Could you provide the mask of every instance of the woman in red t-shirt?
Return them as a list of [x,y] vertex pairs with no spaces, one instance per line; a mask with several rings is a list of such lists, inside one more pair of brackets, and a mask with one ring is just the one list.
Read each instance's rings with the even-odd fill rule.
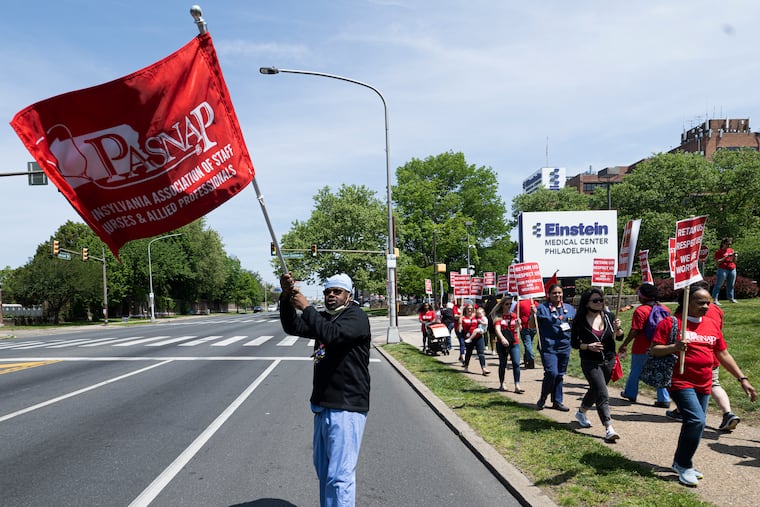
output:
[[[705,425],[705,418],[712,385],[712,368],[715,357],[728,372],[738,379],[743,389],[754,403],[757,397],[757,393],[728,351],[718,322],[710,318],[704,318],[711,302],[710,292],[698,285],[692,285],[688,288],[689,294],[685,337],[682,341],[680,332],[675,344],[668,344],[670,334],[673,324],[673,318],[663,319],[657,326],[652,342],[651,354],[656,357],[664,356],[668,354],[685,354],[684,370],[681,374],[678,361],[674,367],[670,394],[682,416],[682,425],[676,449],[672,469],[678,474],[680,483],[690,486],[696,486],[703,474],[694,467],[692,459],[699,445]],[[683,296],[682,292],[681,303],[675,312],[679,330],[683,330],[682,312]]]
[[734,295],[734,287],[736,276],[736,265],[735,263],[737,255],[735,251],[731,248],[732,238],[723,238],[719,249],[715,252],[714,257],[717,264],[716,282],[712,290],[712,297],[716,305],[720,306],[718,299],[720,291],[725,281],[726,289],[726,298],[732,303],[736,303]]
[[520,388],[520,344],[518,336],[519,321],[517,315],[509,310],[511,302],[509,297],[505,296],[499,305],[494,308],[493,317],[496,340],[495,348],[499,358],[498,374],[499,380],[499,390],[504,391],[504,383],[507,365],[507,356],[511,357],[514,383],[514,392],[518,394],[524,393],[524,390]]
[[427,327],[436,321],[436,315],[428,303],[424,303],[420,309],[418,318],[421,324],[421,328],[423,344],[422,350],[425,351],[427,342]]

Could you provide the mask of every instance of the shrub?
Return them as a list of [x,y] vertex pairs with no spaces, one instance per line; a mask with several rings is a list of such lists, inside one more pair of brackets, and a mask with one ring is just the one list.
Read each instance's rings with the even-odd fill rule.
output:
[[[758,294],[758,286],[754,281],[746,277],[741,276],[737,276],[734,287],[735,297],[738,299],[744,299],[756,297]],[[675,291],[673,287],[673,278],[667,278],[665,279],[654,279],[655,286],[658,288],[660,301],[675,301],[679,291]],[[704,279],[710,286],[711,290],[715,283],[716,279],[715,275],[705,276]],[[719,295],[719,299],[725,299],[725,285]]]

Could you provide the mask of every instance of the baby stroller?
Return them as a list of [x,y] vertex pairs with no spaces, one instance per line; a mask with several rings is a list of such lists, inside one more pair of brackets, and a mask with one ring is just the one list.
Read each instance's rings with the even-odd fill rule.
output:
[[450,337],[450,333],[446,325],[438,323],[433,323],[426,326],[427,342],[424,354],[437,355],[439,351],[445,355],[449,354],[448,346],[447,342]]

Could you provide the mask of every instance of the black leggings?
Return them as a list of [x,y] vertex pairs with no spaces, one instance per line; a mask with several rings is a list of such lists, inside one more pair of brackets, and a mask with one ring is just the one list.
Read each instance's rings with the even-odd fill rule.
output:
[[582,399],[581,408],[588,410],[596,403],[598,415],[603,425],[607,426],[611,424],[611,418],[609,406],[609,398],[607,386],[610,380],[615,359],[614,356],[611,360],[602,362],[598,361],[582,360],[581,365],[583,373],[589,384],[589,388]]

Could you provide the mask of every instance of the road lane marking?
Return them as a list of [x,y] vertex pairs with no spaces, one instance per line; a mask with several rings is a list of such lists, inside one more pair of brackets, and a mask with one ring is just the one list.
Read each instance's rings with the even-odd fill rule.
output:
[[291,346],[295,344],[298,341],[299,337],[295,336],[286,336],[285,338],[280,341],[277,345],[278,346]]
[[0,364],[0,374],[12,373],[18,371],[26,369],[55,363],[60,361],[54,360],[47,360],[45,361],[37,361],[16,363]]
[[137,336],[122,338],[109,338],[110,341],[106,341],[99,343],[90,343],[82,345],[79,345],[79,347],[93,347],[103,345],[107,345],[141,338],[143,337]]
[[[145,346],[153,347],[157,347],[171,344],[179,342],[191,340],[197,338],[197,336],[183,336],[175,338],[171,338],[157,343],[149,343]],[[166,336],[162,338],[167,338]]]
[[249,337],[247,336],[233,336],[231,337],[213,344],[210,345],[212,346],[226,346],[231,344],[245,339]]
[[170,360],[166,360],[110,379],[67,394],[46,401],[20,410],[4,416],[0,417],[0,423],[24,414],[37,410],[64,400],[90,391],[101,387],[150,370],[154,368],[173,362]]
[[268,367],[237,397],[188,447],[136,498],[130,503],[128,507],[141,507],[148,506],[200,450],[270,374],[281,362],[276,360]]
[[[156,357],[146,356],[139,357],[135,356],[108,356],[106,357],[33,357],[13,358],[13,360],[22,362],[33,361],[85,362],[96,362],[137,361],[145,362],[158,361],[172,361],[176,362],[185,361],[273,361],[277,360],[286,361],[313,361],[312,356],[210,356],[206,357],[190,356],[160,356]],[[370,358],[370,362],[380,362],[380,359],[374,358]]]
[[216,335],[214,336],[209,336],[195,340],[190,342],[184,343],[179,344],[178,346],[195,346],[206,342],[215,340],[224,337],[220,335]]
[[158,336],[156,337],[148,338],[144,338],[124,343],[115,344],[114,347],[124,347],[144,343],[165,339],[170,337],[168,336]]
[[243,344],[243,346],[259,346],[271,339],[275,337],[274,336],[268,335],[262,335],[247,343]]

